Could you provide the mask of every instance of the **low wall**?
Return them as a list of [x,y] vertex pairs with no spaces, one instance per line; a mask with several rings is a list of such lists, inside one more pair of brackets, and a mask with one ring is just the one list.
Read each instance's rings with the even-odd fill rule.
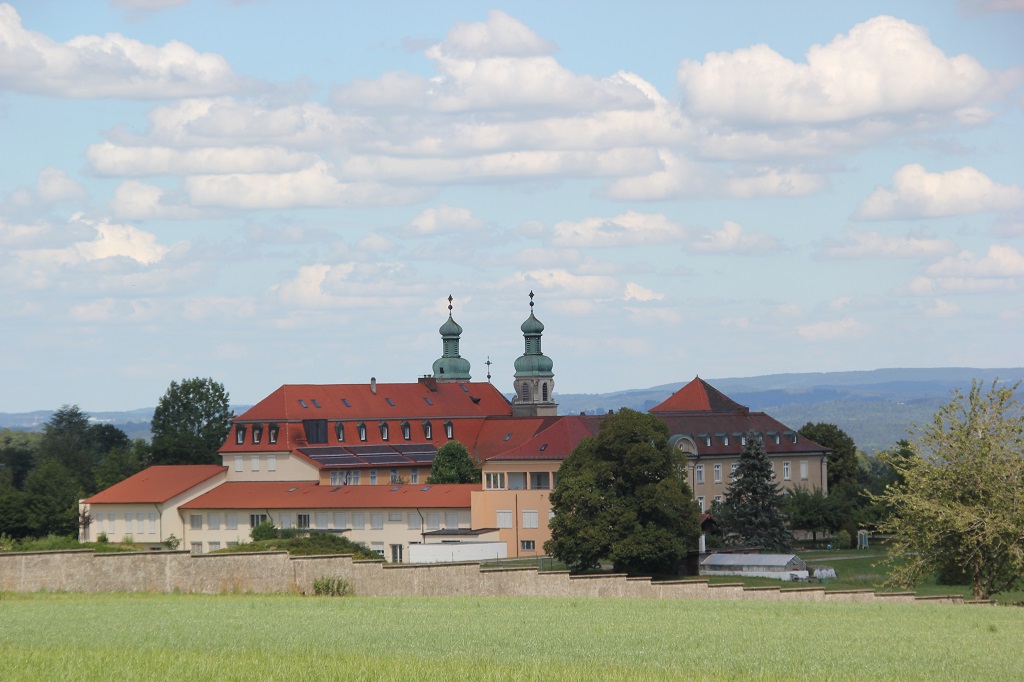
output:
[[315,578],[336,576],[346,578],[358,596],[495,596],[640,598],[705,600],[787,600],[837,602],[904,603],[964,603],[962,596],[918,597],[912,593],[876,593],[870,590],[827,591],[819,587],[784,589],[777,587],[744,588],[741,584],[710,584],[705,580],[656,581],[619,575],[572,576],[565,572],[540,572],[535,568],[483,569],[476,563],[422,564],[387,564],[375,561],[355,561],[348,555],[305,557],[291,557],[282,552],[243,554],[192,555],[188,552],[96,553],[85,551],[0,553],[0,591],[17,592],[55,591],[84,592],[224,593],[229,592],[254,593],[290,592],[310,594]]

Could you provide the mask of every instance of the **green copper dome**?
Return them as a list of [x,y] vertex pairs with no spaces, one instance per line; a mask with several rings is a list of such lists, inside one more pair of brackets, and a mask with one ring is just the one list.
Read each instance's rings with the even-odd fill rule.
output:
[[441,380],[455,380],[468,381],[471,379],[470,374],[470,362],[464,358],[458,357],[444,357],[435,360],[432,367],[434,378]]
[[459,324],[455,322],[450,314],[446,322],[439,328],[439,332],[442,337],[459,337],[463,331],[463,329]]
[[539,354],[535,355],[532,354],[528,355],[523,355],[517,358],[514,363],[515,371],[515,376],[519,377],[524,376],[552,376],[553,365],[553,361],[545,355]]
[[531,310],[529,318],[521,325],[521,331],[525,334],[541,334],[544,330],[544,324],[536,318],[532,310]]

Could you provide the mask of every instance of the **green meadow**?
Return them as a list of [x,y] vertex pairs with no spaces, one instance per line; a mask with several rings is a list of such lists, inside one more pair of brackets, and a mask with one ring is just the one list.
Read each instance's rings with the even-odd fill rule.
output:
[[710,602],[519,598],[335,598],[282,595],[157,595],[44,593],[24,595],[0,594],[0,680],[203,680],[673,680],[677,679],[994,680],[1024,679],[1024,608],[989,606],[837,604],[776,602]]

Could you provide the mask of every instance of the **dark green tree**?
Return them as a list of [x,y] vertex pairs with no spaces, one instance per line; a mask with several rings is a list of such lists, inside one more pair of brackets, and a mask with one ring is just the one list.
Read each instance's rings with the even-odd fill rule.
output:
[[759,546],[769,551],[783,552],[791,550],[793,538],[786,526],[781,510],[783,500],[769,459],[764,449],[761,437],[752,432],[747,437],[747,442],[739,459],[735,474],[725,493],[725,499],[716,511],[716,519],[728,543],[736,545]]
[[479,470],[475,467],[468,449],[460,441],[454,440],[446,443],[439,448],[432,465],[430,474],[427,480],[427,484],[447,484],[480,483],[481,479]]
[[83,491],[91,490],[94,486],[93,471],[100,458],[89,438],[90,429],[89,418],[77,405],[64,405],[54,413],[43,427],[43,435],[37,455],[37,464],[55,462],[70,473]]
[[825,495],[819,487],[809,490],[802,486],[797,486],[785,494],[783,500],[783,507],[789,522],[790,528],[802,530],[812,533],[812,539],[816,541],[818,532],[836,533],[851,518],[856,502],[847,495],[840,492],[835,494]]
[[95,482],[98,490],[103,490],[143,470],[148,464],[150,453],[150,447],[143,439],[136,439],[126,446],[113,449],[108,452],[95,470]]
[[799,429],[800,435],[832,451],[828,459],[828,473],[827,480],[829,492],[844,486],[856,484],[858,472],[858,463],[855,443],[852,438],[836,425],[828,423],[813,423],[809,422]]
[[234,416],[230,408],[229,397],[222,384],[208,378],[183,379],[180,384],[173,381],[156,406],[151,423],[152,439],[152,464],[217,464],[221,461],[217,453],[229,433],[231,420]]
[[78,499],[84,494],[72,472],[59,462],[50,460],[42,463],[30,473],[26,479],[26,521],[31,533],[37,536],[52,534],[78,537]]
[[684,455],[670,446],[668,428],[657,417],[627,409],[603,419],[597,436],[583,440],[564,461],[559,471],[558,482],[550,497],[555,513],[550,525],[552,537],[544,546],[544,550],[577,571],[598,567],[601,561],[611,561],[615,570],[638,574],[674,574],[688,551],[695,548],[700,531],[698,509],[686,480],[686,464]]
[[41,438],[41,433],[15,432],[5,428],[0,431],[0,472],[5,471],[9,473],[10,477],[8,484],[18,490],[22,490],[24,486],[24,480],[33,467]]

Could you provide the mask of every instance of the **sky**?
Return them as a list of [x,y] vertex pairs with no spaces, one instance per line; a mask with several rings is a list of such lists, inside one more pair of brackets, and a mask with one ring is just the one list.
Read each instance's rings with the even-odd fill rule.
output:
[[903,367],[1024,366],[1024,0],[809,2],[355,2],[187,0],[33,1],[0,5],[0,411],[16,412],[78,404],[86,412],[154,406],[172,380],[209,376],[224,384],[235,404],[253,404],[284,383],[410,382],[432,371],[450,295],[474,381],[490,380],[509,393],[532,291],[558,393],[608,392],[704,378]]

